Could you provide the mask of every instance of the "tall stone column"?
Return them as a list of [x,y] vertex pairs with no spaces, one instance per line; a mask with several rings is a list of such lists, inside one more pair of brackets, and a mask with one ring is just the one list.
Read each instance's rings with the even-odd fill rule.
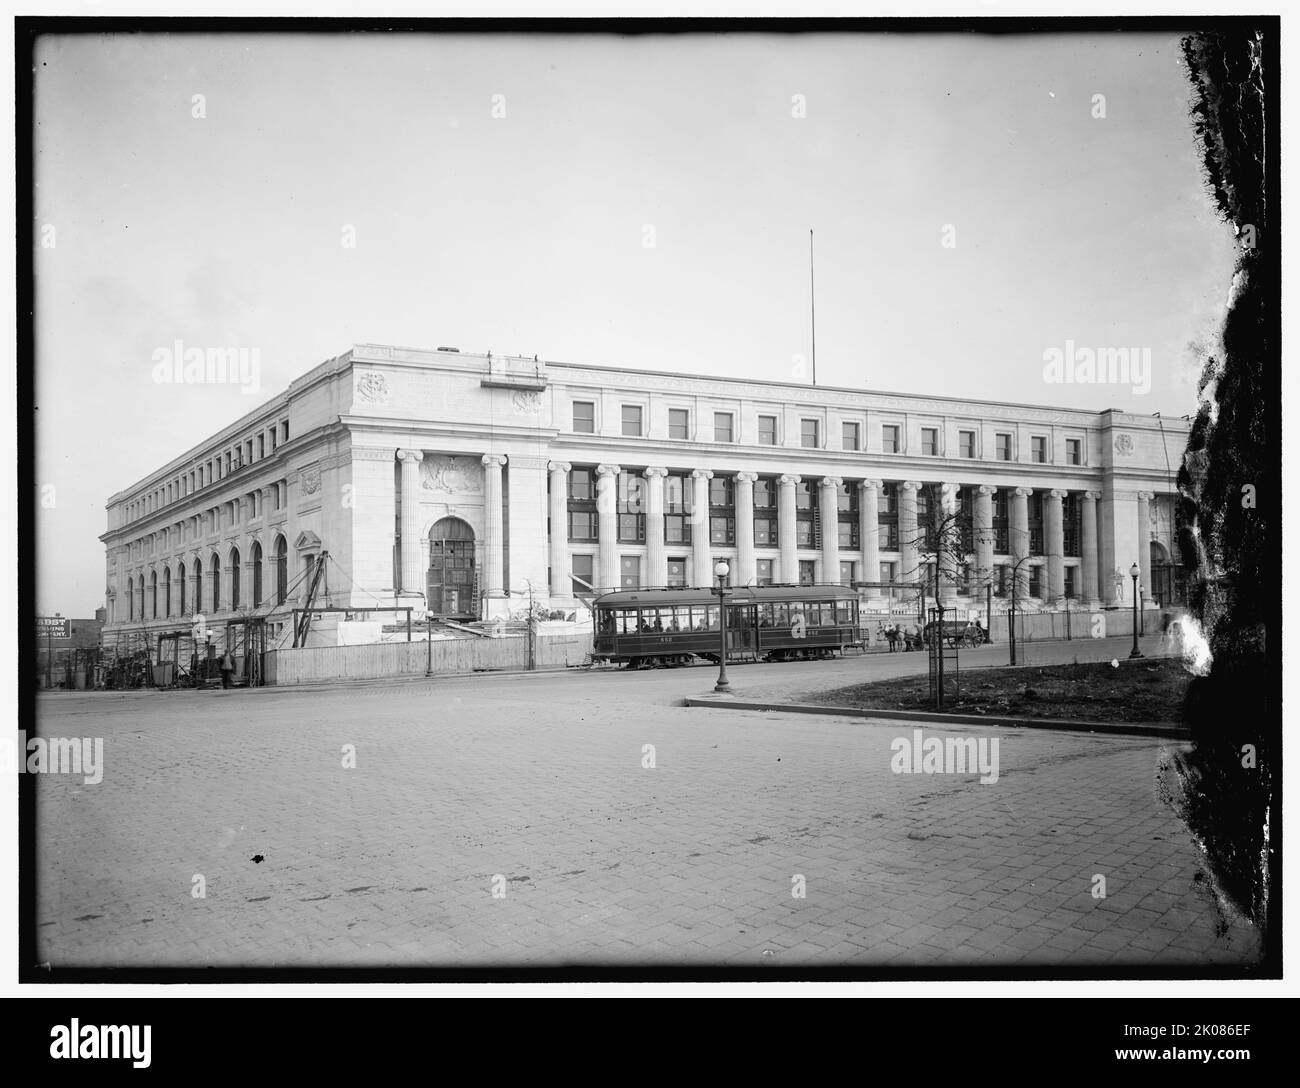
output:
[[[859,482],[859,527],[860,541],[863,557],[863,581],[875,582],[880,580],[879,543],[879,494],[882,484],[881,480],[869,479]],[[882,591],[876,587],[866,589],[868,599],[879,600]]]
[[570,597],[572,593],[567,517],[568,507],[568,475],[571,469],[571,462],[553,461],[548,463],[549,479],[549,527],[550,592],[553,597]]
[[1150,555],[1150,504],[1154,497],[1154,493],[1149,491],[1139,491],[1136,496],[1137,536],[1137,555],[1136,560],[1140,568],[1139,584],[1141,593],[1140,606],[1145,609],[1156,606],[1152,593]]
[[754,545],[753,510],[753,486],[757,479],[757,474],[753,472],[739,472],[735,477],[735,536],[737,551],[736,570],[733,575],[732,584],[736,586],[748,586],[756,583],[756,562]]
[[819,512],[821,522],[822,554],[822,581],[829,584],[838,584],[840,580],[840,554],[838,534],[838,490],[843,481],[841,477],[825,477],[820,481]]
[[[482,457],[482,463],[485,467],[485,484],[484,501],[486,536],[484,555],[484,574],[483,591],[486,598],[499,599],[504,597],[502,482],[502,471],[506,458],[502,455],[487,454]],[[402,514],[405,520],[405,501]]]
[[1081,548],[1082,584],[1081,590],[1083,606],[1091,609],[1099,607],[1099,556],[1098,549],[1097,502],[1101,493],[1094,491],[1083,492]]
[[616,465],[602,464],[597,467],[597,500],[599,555],[598,589],[606,591],[619,588],[621,582],[618,562],[617,541],[617,479],[622,467]]
[[941,524],[944,530],[937,561],[939,576],[941,598],[945,607],[954,607],[957,602],[957,581],[959,564],[962,557],[960,526],[955,523],[960,504],[960,484],[948,482],[941,485]]
[[697,469],[691,472],[693,488],[691,520],[692,550],[692,582],[695,587],[709,588],[713,581],[709,524],[709,482],[713,476],[712,471]]
[[546,550],[542,545],[547,536],[548,503],[547,488],[548,463],[544,458],[528,452],[510,452],[506,469],[508,488],[504,514],[508,528],[506,535],[508,543],[504,575],[507,588],[513,595],[526,597],[531,592],[535,601],[542,601],[549,593]]
[[667,565],[664,512],[664,481],[668,471],[662,466],[649,466],[644,471],[646,504],[645,529],[648,568],[644,581],[645,586],[663,586],[667,584]]
[[400,475],[401,507],[400,595],[404,597],[419,596],[423,599],[424,592],[419,543],[421,524],[419,504],[419,470],[423,457],[422,451],[403,449],[397,452],[401,463]]
[[1027,499],[1032,493],[1032,489],[1019,487],[1011,490],[1010,527],[1009,540],[1013,565],[1020,563],[1015,569],[1016,595],[1020,601],[1028,596],[1029,577],[1028,564],[1020,561],[1028,558],[1029,552],[1028,509]]
[[997,489],[988,485],[981,485],[976,491],[974,505],[974,519],[973,532],[976,555],[976,586],[982,594],[987,586],[992,585],[995,535],[993,528],[993,497]]
[[1066,491],[1054,489],[1047,493],[1044,512],[1047,567],[1046,600],[1054,606],[1060,606],[1063,601],[1065,592],[1064,581],[1063,501]]
[[778,535],[780,570],[780,583],[798,584],[799,567],[798,562],[796,497],[795,490],[802,477],[796,475],[786,474],[778,478]]
[[918,582],[923,580],[918,561],[917,493],[921,485],[914,481],[905,481],[898,486],[898,520],[900,561],[900,569],[898,581],[906,583]]

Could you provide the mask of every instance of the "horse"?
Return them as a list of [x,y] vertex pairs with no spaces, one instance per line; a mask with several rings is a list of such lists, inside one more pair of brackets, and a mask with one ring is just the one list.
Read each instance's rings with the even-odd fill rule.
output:
[[905,650],[910,651],[922,648],[922,637],[920,629],[915,625],[910,625],[902,629],[901,633],[904,643]]

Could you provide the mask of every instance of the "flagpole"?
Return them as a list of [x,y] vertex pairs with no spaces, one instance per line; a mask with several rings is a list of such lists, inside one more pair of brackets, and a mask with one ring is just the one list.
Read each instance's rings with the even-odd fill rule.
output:
[[810,228],[810,292],[811,314],[811,349],[812,371],[812,385],[816,386],[816,361],[815,338],[815,268],[813,232]]

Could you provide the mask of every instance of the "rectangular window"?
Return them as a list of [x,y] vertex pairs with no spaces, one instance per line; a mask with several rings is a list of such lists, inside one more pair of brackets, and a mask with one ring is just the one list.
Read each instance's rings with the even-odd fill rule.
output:
[[1067,599],[1072,599],[1076,598],[1076,572],[1078,568],[1071,566],[1064,567],[1064,594]]
[[1066,439],[1066,459],[1068,464],[1077,465],[1081,465],[1081,440],[1077,439]]
[[572,430],[576,433],[595,433],[595,402],[575,401],[572,406]]
[[596,507],[594,471],[588,468],[575,468],[569,473],[568,496],[568,536],[571,541],[594,541],[598,539],[598,519]]
[[1036,463],[1046,463],[1047,459],[1047,439],[1043,436],[1034,436],[1031,438],[1032,450],[1032,460]]
[[801,447],[816,449],[820,448],[819,439],[819,421],[815,419],[801,419]]
[[774,546],[778,544],[777,527],[777,520],[773,517],[764,517],[756,516],[754,520],[754,542],[756,546]]
[[622,435],[626,437],[638,437],[642,435],[642,407],[635,405],[623,405],[622,410]]
[[878,528],[878,548],[883,551],[898,551],[898,528],[896,524],[881,524]]
[[858,422],[844,422],[842,425],[842,449],[846,451],[857,451],[859,448],[859,440],[860,430]]
[[815,563],[811,560],[799,560],[799,585],[811,585],[815,583]]
[[570,541],[594,541],[598,539],[598,524],[597,515],[593,512],[577,510],[569,510],[569,521],[568,533]]
[[732,413],[714,412],[714,441],[721,443],[730,443],[734,441],[733,426],[733,418]]
[[1012,461],[1012,436],[1008,433],[999,433],[995,435],[996,445],[996,459],[1004,461]]
[[620,560],[620,584],[622,589],[640,588],[640,556],[622,556]]
[[691,528],[688,516],[668,514],[664,517],[665,535],[665,542],[671,544],[686,544],[691,543]]
[[1041,574],[1043,567],[1036,565],[1029,568],[1029,577],[1028,590],[1029,596],[1037,598],[1041,596]]
[[667,560],[667,586],[672,587],[686,587],[686,558],[670,556]]
[[843,586],[850,586],[853,580],[854,570],[854,563],[851,561],[841,561],[839,565],[839,584]]
[[973,459],[975,456],[975,431],[963,430],[959,432],[959,454],[961,458]]
[[682,475],[670,475],[665,478],[664,489],[664,508],[666,513],[673,514],[689,514],[691,510],[691,496],[692,490],[689,479]]
[[594,479],[592,470],[588,469],[575,468],[569,474],[569,500],[574,501],[594,501],[595,497]]
[[623,472],[618,475],[617,490],[618,538],[620,542],[631,543],[643,543],[645,539],[645,524],[643,488],[644,480],[635,474]]
[[257,439],[257,455],[258,459],[262,459],[265,455],[265,439],[264,435],[259,435]]
[[777,416],[761,415],[758,418],[758,443],[765,445],[777,445]]
[[576,596],[591,596],[594,588],[594,557],[590,555],[573,555],[571,559],[572,593]]
[[675,440],[686,440],[690,439],[689,428],[689,411],[685,409],[673,409],[668,410],[669,438]]
[[881,582],[890,583],[894,581],[894,563],[890,562],[882,562],[879,566],[879,574]]
[[938,430],[935,428],[922,428],[921,433],[921,454],[927,456],[936,456],[938,453]]
[[734,544],[735,528],[734,517],[710,516],[710,542],[716,544]]
[[290,436],[289,426],[289,422],[286,420],[281,423],[281,435],[282,441],[287,442]]
[[278,432],[273,426],[270,431],[272,449],[273,451],[278,448]]
[[883,424],[881,429],[882,437],[882,451],[886,453],[900,453],[900,426],[895,424]]
[[760,559],[756,561],[756,581],[758,586],[768,586],[772,585],[772,577],[773,561],[770,559]]

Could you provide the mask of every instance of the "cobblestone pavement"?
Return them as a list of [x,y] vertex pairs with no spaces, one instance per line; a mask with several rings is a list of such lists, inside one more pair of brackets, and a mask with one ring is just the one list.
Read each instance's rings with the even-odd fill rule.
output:
[[[924,725],[924,736],[998,739],[999,776],[992,784],[971,773],[894,774],[891,741],[912,736],[912,723],[678,707],[674,700],[708,690],[710,669],[657,673],[588,672],[460,678],[315,690],[48,695],[38,701],[39,736],[104,738],[104,780],[90,785],[74,774],[37,775],[37,959],[56,966],[475,965],[615,964],[1095,966],[1099,975],[1136,966],[1249,965],[1260,954],[1254,929],[1219,910],[1189,833],[1158,795],[1158,768],[1171,749],[1147,738]],[[810,670],[852,668],[851,660],[736,669],[737,686],[807,691]]]

